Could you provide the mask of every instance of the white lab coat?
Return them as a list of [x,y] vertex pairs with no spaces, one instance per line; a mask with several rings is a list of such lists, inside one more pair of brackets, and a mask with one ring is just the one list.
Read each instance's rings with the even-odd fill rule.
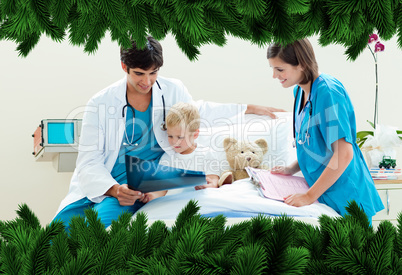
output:
[[[126,95],[127,77],[104,89],[92,97],[87,104],[83,119],[76,168],[72,177],[68,194],[59,206],[57,213],[70,204],[86,197],[95,203],[101,202],[106,196],[103,194],[118,182],[111,176],[111,172],[117,159],[122,141],[125,134],[125,119],[122,115],[123,108],[126,103]],[[168,153],[173,153],[172,149],[168,151],[169,145],[166,132],[161,130],[160,126],[163,121],[163,108],[162,95],[164,95],[166,114],[171,106],[178,102],[192,102],[192,98],[183,84],[180,80],[164,78],[159,76],[158,80],[161,90],[155,82],[152,89],[153,94],[152,98],[153,110],[152,116],[153,128],[158,144]],[[246,111],[246,105],[230,104],[222,104],[199,101],[194,103],[199,107],[201,117],[211,123],[218,119],[232,117]]]

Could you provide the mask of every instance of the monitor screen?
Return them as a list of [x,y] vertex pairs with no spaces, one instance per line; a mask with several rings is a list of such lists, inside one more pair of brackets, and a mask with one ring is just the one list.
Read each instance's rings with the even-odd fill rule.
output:
[[48,144],[74,144],[74,123],[72,122],[48,122],[47,126],[48,140]]

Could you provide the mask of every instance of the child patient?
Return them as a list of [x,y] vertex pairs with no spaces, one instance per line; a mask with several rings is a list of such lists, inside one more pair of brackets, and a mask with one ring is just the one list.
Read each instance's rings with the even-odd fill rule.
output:
[[[200,122],[200,115],[197,107],[189,103],[179,102],[171,107],[166,118],[166,125],[168,137],[168,141],[175,154],[164,153],[160,159],[159,164],[180,169],[203,172],[206,176],[207,184],[194,187],[197,190],[208,188],[217,188],[220,172],[219,167],[214,167],[214,153],[207,148],[195,142],[199,134]],[[167,191],[159,191],[155,192],[146,193],[144,197],[141,201],[145,203],[159,197],[166,195]]]
[[180,102],[172,106],[166,118],[166,124],[169,144],[175,152],[172,156],[166,153],[161,157],[160,164],[192,171],[202,171],[206,176],[207,184],[194,187],[198,190],[211,187],[217,188],[218,186],[219,174],[220,172],[218,167],[213,166],[215,158],[213,152],[208,149],[208,148],[196,143],[196,140],[199,134],[200,122],[200,115],[197,107],[189,103],[184,103]]

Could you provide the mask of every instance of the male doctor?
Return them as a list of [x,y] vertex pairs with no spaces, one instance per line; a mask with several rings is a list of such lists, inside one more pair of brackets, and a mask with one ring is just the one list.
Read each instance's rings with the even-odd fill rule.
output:
[[[120,54],[122,68],[126,74],[124,78],[99,92],[92,97],[87,104],[83,119],[76,169],[71,180],[69,191],[67,195],[60,205],[54,220],[61,220],[68,230],[71,217],[84,214],[85,209],[92,207],[98,212],[98,216],[107,228],[121,214],[125,211],[134,213],[143,205],[141,201],[145,195],[140,192],[128,188],[125,163],[127,157],[137,157],[141,159],[158,161],[164,152],[173,153],[169,148],[165,125],[165,116],[170,107],[179,102],[193,102],[191,96],[181,81],[158,76],[158,72],[163,63],[162,48],[159,42],[151,37],[147,37],[148,41],[144,49],[139,49],[134,41],[131,49],[121,49]],[[274,117],[273,112],[284,110],[254,105],[220,104],[208,102],[196,102],[202,119],[212,123],[214,119],[234,116],[240,113],[252,113]],[[151,197],[155,198],[160,195],[155,192]]]

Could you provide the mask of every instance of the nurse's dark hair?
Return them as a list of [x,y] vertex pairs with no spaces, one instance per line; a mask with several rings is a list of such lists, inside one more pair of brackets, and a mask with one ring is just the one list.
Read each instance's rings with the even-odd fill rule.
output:
[[130,68],[139,68],[145,70],[152,68],[158,68],[162,67],[163,63],[163,57],[162,46],[157,40],[150,36],[147,37],[147,42],[144,48],[140,49],[135,41],[132,41],[132,47],[128,49],[121,47],[120,50],[120,58],[123,63],[127,66],[127,74]]
[[267,59],[278,57],[284,62],[294,66],[302,65],[301,66],[303,69],[304,77],[300,84],[306,84],[313,79],[315,75],[318,75],[318,65],[315,56],[313,48],[311,44],[308,39],[302,39],[295,42],[286,46],[281,45],[276,43],[270,45],[267,51]]

